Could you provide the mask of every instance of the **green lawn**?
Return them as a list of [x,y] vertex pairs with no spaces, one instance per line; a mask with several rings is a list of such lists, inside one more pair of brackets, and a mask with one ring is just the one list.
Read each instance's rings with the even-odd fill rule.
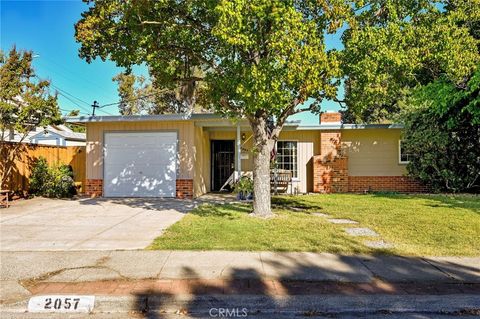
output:
[[[334,194],[274,198],[276,217],[264,220],[247,216],[251,209],[249,205],[236,204],[217,206],[205,205],[193,211],[180,221],[172,226],[151,245],[151,249],[279,251],[307,251],[341,253],[370,253],[379,252],[406,255],[453,255],[480,256],[480,196],[414,195],[374,194],[368,195]],[[347,218],[360,222],[353,227],[368,227],[380,234],[381,239],[394,244],[395,248],[383,251],[368,248],[362,242],[376,238],[354,237],[346,235],[343,229],[352,225],[331,225],[325,218],[312,215],[311,212],[321,212],[336,218]],[[306,211],[297,213],[285,207],[302,207]]]

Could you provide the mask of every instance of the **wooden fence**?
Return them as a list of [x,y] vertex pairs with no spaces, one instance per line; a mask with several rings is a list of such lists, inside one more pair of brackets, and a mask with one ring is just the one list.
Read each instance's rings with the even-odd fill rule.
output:
[[[66,164],[71,166],[73,170],[74,178],[76,185],[80,185],[82,191],[85,180],[86,168],[86,150],[85,146],[67,146],[69,147],[30,144],[24,144],[20,149],[19,154],[12,165],[14,166],[9,176],[6,187],[10,190],[20,192],[28,191],[29,183],[29,179],[33,165],[39,157],[44,157],[47,161],[49,165],[62,164]],[[13,143],[8,143],[5,147],[14,147]]]

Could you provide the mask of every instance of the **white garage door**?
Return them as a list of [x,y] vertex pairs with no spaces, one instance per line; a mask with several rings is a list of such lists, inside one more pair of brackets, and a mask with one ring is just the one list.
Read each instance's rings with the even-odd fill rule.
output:
[[123,133],[106,133],[104,146],[104,196],[109,197],[175,197],[176,185],[177,134],[173,132],[125,132]]

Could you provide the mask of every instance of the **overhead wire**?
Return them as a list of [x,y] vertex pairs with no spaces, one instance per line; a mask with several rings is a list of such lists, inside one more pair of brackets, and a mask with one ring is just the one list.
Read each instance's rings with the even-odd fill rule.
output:
[[131,99],[125,101],[121,101],[115,102],[110,103],[99,106],[99,108],[103,108],[109,106],[117,105],[122,103],[135,101],[138,100],[148,97],[153,96],[160,94],[162,94],[168,91],[168,89],[165,89],[158,92],[156,92],[149,94],[141,96]]

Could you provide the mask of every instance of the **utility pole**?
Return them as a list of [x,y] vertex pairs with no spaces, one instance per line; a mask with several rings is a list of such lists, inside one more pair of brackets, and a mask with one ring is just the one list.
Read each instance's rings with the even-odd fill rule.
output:
[[92,105],[93,110],[92,115],[93,116],[95,116],[95,109],[100,107],[97,101],[94,101]]

